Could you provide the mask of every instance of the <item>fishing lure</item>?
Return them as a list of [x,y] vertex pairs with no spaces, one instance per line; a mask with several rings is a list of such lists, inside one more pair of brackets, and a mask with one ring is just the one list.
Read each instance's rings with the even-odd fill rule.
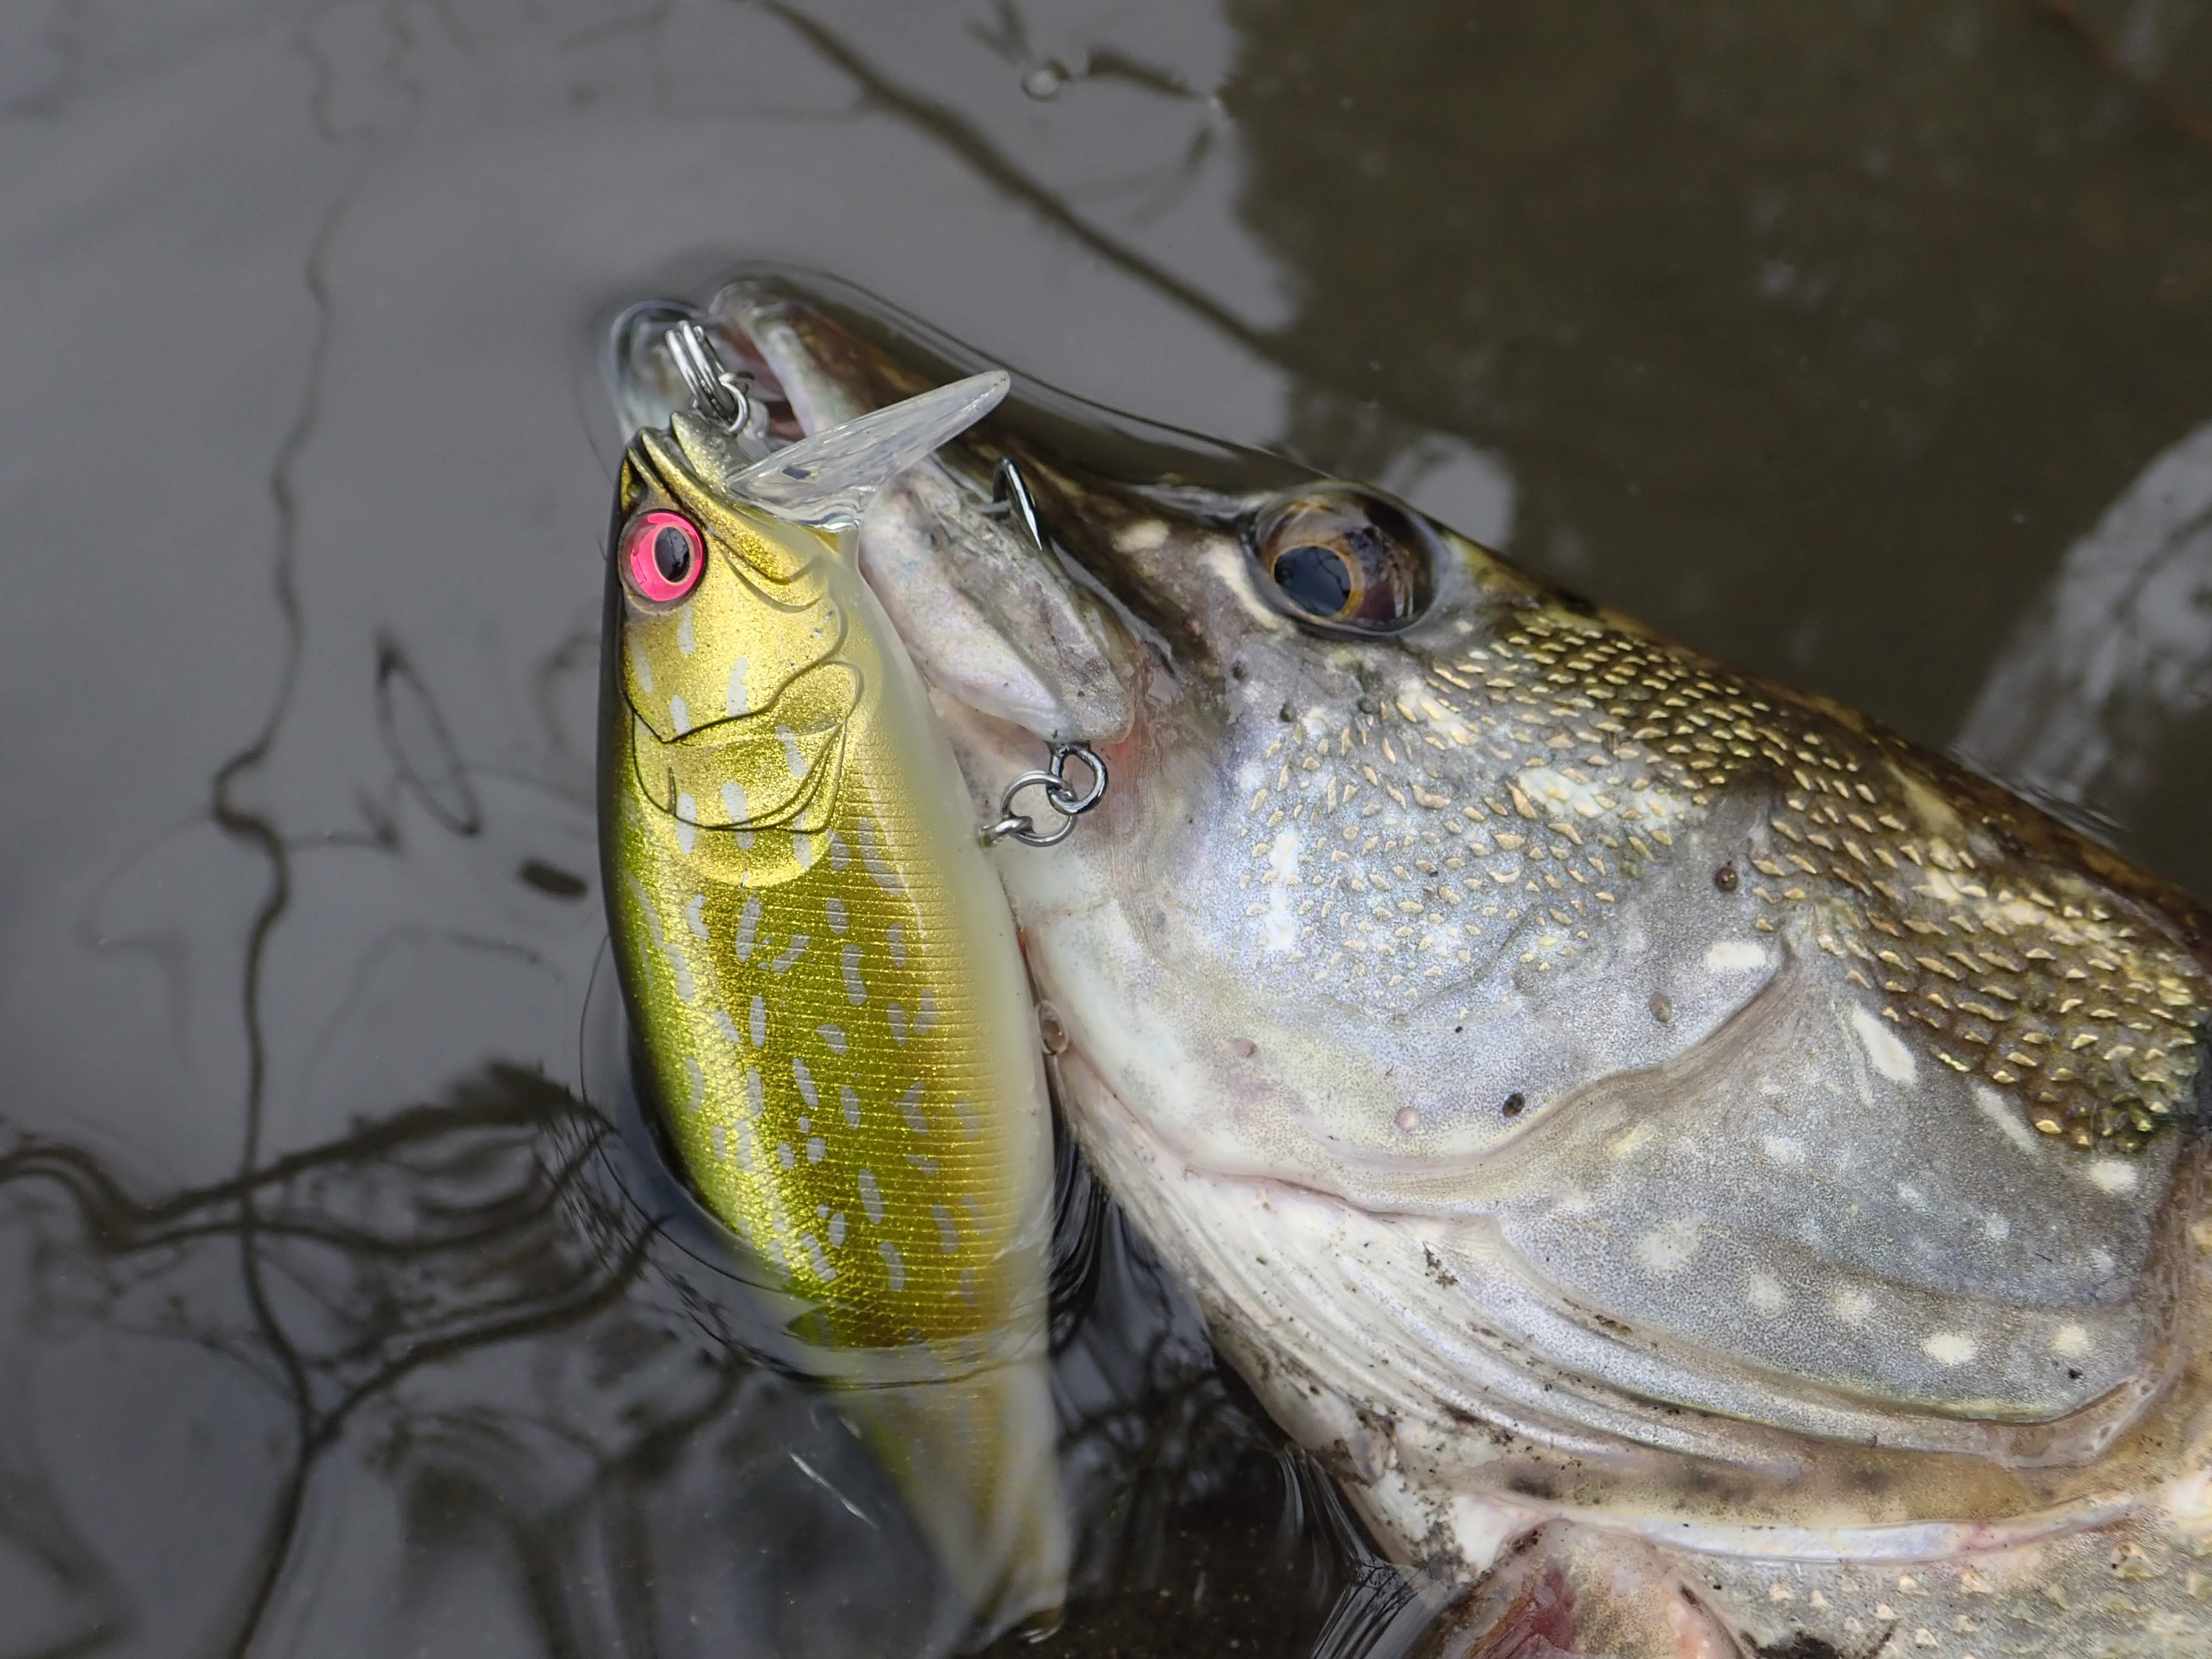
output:
[[994,406],[1008,380],[979,375],[757,458],[730,422],[687,409],[633,438],[620,467],[607,592],[599,776],[604,874],[616,959],[645,1078],[682,1164],[703,1201],[804,1303],[803,1332],[872,1386],[851,1413],[972,1598],[1000,1616],[1056,1602],[1066,1563],[1043,1360],[1051,1133],[1034,1012],[1008,909],[920,678],[842,538],[877,488]]

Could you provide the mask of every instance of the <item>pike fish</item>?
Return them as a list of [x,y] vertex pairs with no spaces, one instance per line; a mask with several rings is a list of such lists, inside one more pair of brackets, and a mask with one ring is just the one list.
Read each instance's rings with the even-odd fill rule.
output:
[[612,943],[645,1084],[696,1193],[801,1310],[795,1322],[978,1617],[981,1635],[1059,1607],[1067,1565],[1043,1353],[1051,1133],[1035,1012],[1004,897],[983,854],[946,741],[896,634],[854,567],[848,527],[884,481],[988,408],[1006,389],[1005,375],[976,376],[761,459],[750,434],[689,409],[652,405],[668,367],[653,315],[618,328],[615,380],[640,429],[621,461],[606,584],[600,764],[601,840]]
[[[1570,594],[1371,489],[1098,410],[1024,381],[993,416],[884,489],[859,528],[859,563],[914,658],[979,799],[1057,740],[1089,740],[1110,763],[1112,792],[1062,846],[998,857],[1036,988],[1054,1006],[1059,1098],[1091,1165],[1204,1309],[1218,1340],[1276,1419],[1335,1474],[1380,1541],[1442,1604],[1429,1650],[1462,1657],[2212,1654],[2212,1200],[2208,1200],[2206,916],[2194,903],[1990,783],[1836,705],[1742,674]],[[726,289],[710,314],[788,431],[822,431],[981,366],[956,343],[827,280],[759,272]],[[990,477],[1009,461],[1028,487],[1044,545],[991,507]]]

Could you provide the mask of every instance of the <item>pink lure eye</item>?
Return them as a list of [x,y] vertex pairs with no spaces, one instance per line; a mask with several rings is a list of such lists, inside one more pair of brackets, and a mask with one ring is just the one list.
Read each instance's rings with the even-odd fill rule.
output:
[[696,586],[703,571],[704,552],[703,540],[696,526],[680,514],[667,511],[649,511],[635,519],[623,533],[620,556],[632,586],[643,599],[656,603],[672,603],[684,598]]

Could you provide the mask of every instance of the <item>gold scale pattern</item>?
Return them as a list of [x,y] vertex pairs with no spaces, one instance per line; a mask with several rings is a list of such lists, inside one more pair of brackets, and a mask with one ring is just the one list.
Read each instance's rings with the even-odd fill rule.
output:
[[[2135,904],[2085,872],[2036,852],[1972,811],[1969,784],[1944,763],[1787,691],[1748,681],[1665,641],[1551,605],[1522,614],[1484,645],[1422,660],[1419,683],[1372,699],[1338,729],[1286,710],[1285,732],[1265,750],[1274,775],[1247,780],[1254,868],[1243,877],[1249,921],[1316,985],[1407,1010],[1517,946],[1522,965],[1540,974],[1577,957],[1638,881],[1680,855],[1676,842],[1726,795],[1764,796],[1762,823],[1735,873],[1763,933],[1784,928],[1837,959],[1904,1037],[1955,1072],[2008,1093],[2039,1133],[2081,1148],[2136,1152],[2184,1107],[2197,1069],[2197,1027],[2208,1003],[2205,972]],[[2038,818],[2037,835],[2063,845],[2071,836]]]

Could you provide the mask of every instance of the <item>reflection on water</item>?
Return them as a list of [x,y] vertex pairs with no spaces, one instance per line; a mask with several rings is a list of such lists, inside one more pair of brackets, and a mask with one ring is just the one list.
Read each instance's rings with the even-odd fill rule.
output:
[[[588,803],[607,447],[596,401],[598,331],[619,306],[766,256],[832,269],[1043,378],[1106,401],[1386,481],[1559,578],[1747,665],[1808,682],[1939,742],[1976,706],[1969,748],[2097,816],[2164,872],[2204,886],[2201,454],[2212,349],[2211,28],[2179,0],[1908,6],[1134,4],[334,0],[42,1],[0,13],[0,269],[10,572],[0,648],[12,708],[0,846],[0,1654],[937,1652],[957,1617],[897,1507],[637,1122],[591,989],[603,936]],[[1073,1168],[1064,1169],[1054,1369],[1079,1536],[1076,1600],[1050,1653],[1395,1652],[1419,1621],[1310,1462],[1291,1453],[1215,1359],[1194,1313]]]

